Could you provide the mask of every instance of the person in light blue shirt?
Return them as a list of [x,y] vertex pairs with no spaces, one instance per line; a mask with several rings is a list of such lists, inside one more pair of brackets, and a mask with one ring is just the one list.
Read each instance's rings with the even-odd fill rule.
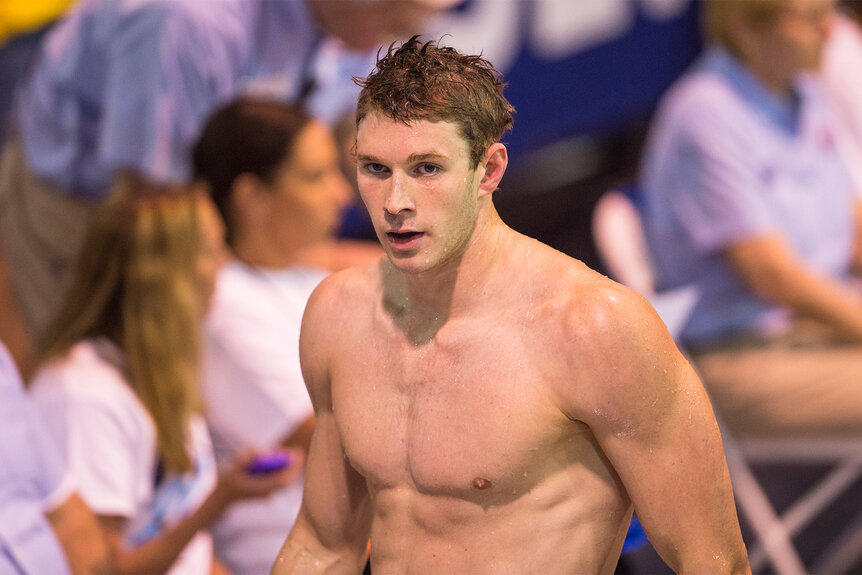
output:
[[6,348],[0,344],[0,575],[85,574],[108,573],[106,548],[95,518],[79,497],[61,455],[26,396],[17,370]]
[[645,230],[661,288],[696,285],[701,297],[680,337],[691,349],[707,388],[731,427],[754,433],[862,433],[862,347],[862,298],[851,288],[852,275],[862,269],[859,187],[837,147],[842,132],[815,78],[808,73],[818,66],[834,5],[833,0],[753,0],[749,2],[711,1],[705,5],[706,25],[713,42],[694,67],[663,99],[646,147],[642,171]]
[[357,91],[350,76],[367,69],[374,50],[390,38],[419,30],[426,18],[455,0],[155,0],[79,0],[47,38],[30,79],[19,93],[14,132],[4,153],[0,183],[0,245],[10,270],[11,288],[23,319],[23,326],[11,335],[0,332],[5,341],[36,337],[53,311],[70,262],[76,255],[89,216],[105,194],[117,168],[131,168],[157,182],[180,182],[187,178],[190,148],[210,111],[241,93],[257,93],[305,104],[319,117],[329,121],[353,107]]

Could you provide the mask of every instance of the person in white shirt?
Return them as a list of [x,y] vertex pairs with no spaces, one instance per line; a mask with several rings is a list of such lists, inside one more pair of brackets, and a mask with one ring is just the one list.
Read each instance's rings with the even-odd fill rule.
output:
[[211,298],[215,275],[223,260],[223,231],[220,219],[205,192],[178,186],[158,186],[132,174],[123,174],[94,218],[63,305],[41,342],[41,366],[31,383],[30,394],[69,464],[82,496],[101,522],[118,573],[169,573],[173,575],[209,575],[213,568],[212,540],[206,530],[235,499],[264,496],[300,475],[303,454],[291,453],[295,465],[263,476],[253,476],[247,469],[256,454],[246,452],[219,473],[200,411],[198,388],[198,363],[201,320]]

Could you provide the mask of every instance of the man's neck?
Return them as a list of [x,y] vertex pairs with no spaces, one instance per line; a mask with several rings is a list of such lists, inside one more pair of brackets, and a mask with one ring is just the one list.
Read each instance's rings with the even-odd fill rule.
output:
[[427,343],[448,320],[475,309],[477,302],[485,297],[487,284],[494,278],[499,253],[507,249],[502,245],[509,240],[510,231],[492,208],[478,222],[473,234],[461,254],[448,260],[439,267],[414,274],[401,272],[391,265],[386,265],[383,278],[385,303],[396,322],[416,344]]

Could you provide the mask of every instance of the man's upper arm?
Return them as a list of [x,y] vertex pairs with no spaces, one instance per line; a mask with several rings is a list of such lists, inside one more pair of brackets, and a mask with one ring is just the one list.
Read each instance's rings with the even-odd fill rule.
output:
[[302,507],[296,523],[283,548],[273,573],[305,573],[328,572],[332,568],[334,572],[357,573],[361,570],[370,529],[370,503],[365,479],[351,466],[345,455],[332,407],[330,391],[330,363],[334,354],[338,352],[338,335],[331,334],[330,327],[337,324],[334,303],[337,299],[337,289],[331,279],[326,279],[309,300],[304,317],[300,341],[300,354],[303,373],[315,411],[315,425],[306,465],[306,475]]
[[645,300],[622,287],[609,292],[609,306],[602,309],[594,339],[595,345],[607,351],[592,369],[593,376],[584,417],[622,481],[652,543],[666,562],[678,572],[743,573],[747,565],[719,430],[707,395],[694,371],[677,349],[661,321]]

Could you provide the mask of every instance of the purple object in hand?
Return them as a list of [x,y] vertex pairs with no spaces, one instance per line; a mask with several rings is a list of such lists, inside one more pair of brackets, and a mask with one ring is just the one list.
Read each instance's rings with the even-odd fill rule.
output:
[[273,452],[257,456],[248,466],[247,471],[251,474],[264,474],[280,470],[288,467],[291,463],[290,457],[287,453],[281,452]]

